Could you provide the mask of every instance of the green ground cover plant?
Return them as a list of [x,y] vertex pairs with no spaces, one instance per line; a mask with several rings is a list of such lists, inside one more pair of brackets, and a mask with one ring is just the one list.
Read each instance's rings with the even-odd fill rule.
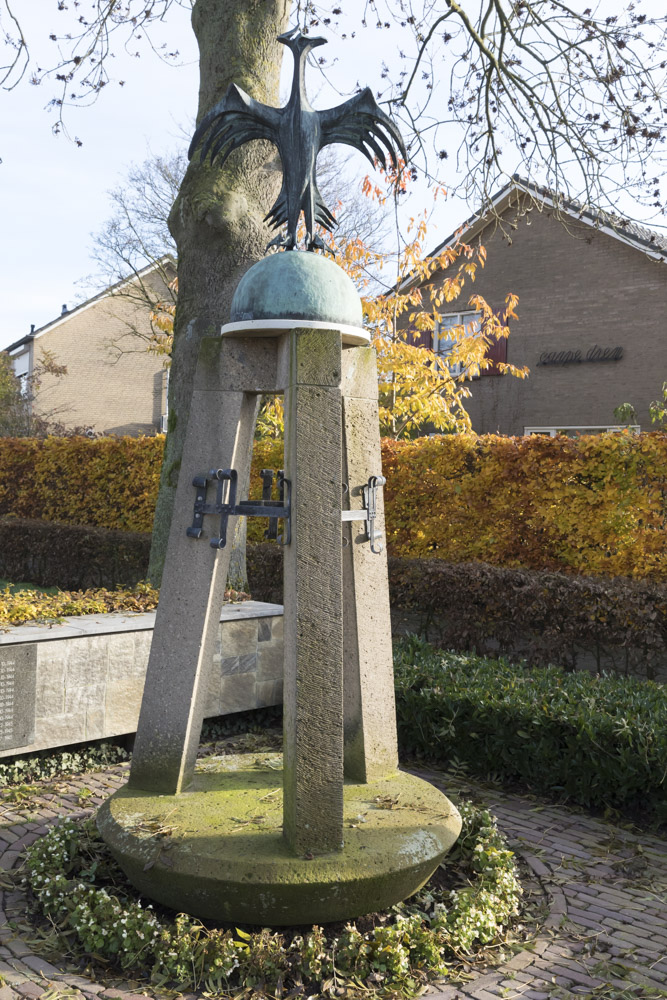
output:
[[103,742],[97,744],[72,747],[61,751],[47,750],[39,751],[24,757],[16,757],[0,763],[0,788],[10,788],[14,786],[26,787],[28,783],[103,769],[130,759],[130,753],[121,746],[110,742]]
[[662,684],[631,677],[566,672],[557,667],[531,668],[504,660],[437,650],[421,639],[412,637],[395,646],[395,663],[399,741],[403,754],[421,757],[444,767],[458,767],[473,776],[523,786],[533,792],[559,798],[582,806],[617,811],[631,817],[643,817],[659,823],[667,822],[667,691]]
[[489,811],[462,802],[463,833],[443,866],[450,881],[444,885],[436,877],[413,898],[392,908],[391,912],[332,926],[278,930],[208,926],[185,914],[175,915],[138,899],[111,857],[92,820],[64,820],[28,849],[23,872],[37,911],[66,939],[68,953],[103,959],[126,972],[150,977],[154,982],[219,994],[251,989],[279,996],[288,991],[312,996],[314,986],[324,994],[343,987],[365,993],[373,991],[410,996],[419,992],[429,977],[443,976],[466,955],[472,962],[477,951],[507,940],[508,930],[518,913],[521,891],[512,854]]

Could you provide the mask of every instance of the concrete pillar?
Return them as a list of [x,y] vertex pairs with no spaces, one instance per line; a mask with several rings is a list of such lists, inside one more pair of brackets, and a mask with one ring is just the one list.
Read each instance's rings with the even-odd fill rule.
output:
[[[343,549],[344,639],[344,761],[346,778],[361,782],[371,781],[396,769],[398,762],[389,599],[383,493],[381,487],[377,494],[377,513],[375,528],[383,551],[379,555],[371,551],[363,520],[344,522],[343,537],[347,542]],[[343,500],[344,507],[350,510],[363,508],[363,486],[371,475],[381,475],[376,353],[371,347],[350,347],[343,351],[343,481],[349,485]]]
[[[213,549],[209,539],[218,535],[219,519],[211,514],[203,519],[204,534],[198,540],[187,536],[186,529],[192,522],[196,493],[192,478],[218,468],[235,468],[241,482],[246,481],[251,457],[256,393],[220,390],[220,381],[214,377],[223,354],[233,348],[219,342],[202,347],[180,470],[160,596],[129,781],[130,787],[168,794],[180,793],[192,780],[204,711],[208,673],[212,667],[213,653],[229,565],[230,547]],[[228,537],[233,538],[235,518],[229,518]],[[209,486],[208,501],[214,501],[214,485]]]
[[292,484],[292,544],[285,548],[284,623],[284,837],[296,855],[322,854],[343,848],[343,651],[341,527],[341,339],[339,331],[295,329],[284,338],[289,364],[285,397],[285,474]]

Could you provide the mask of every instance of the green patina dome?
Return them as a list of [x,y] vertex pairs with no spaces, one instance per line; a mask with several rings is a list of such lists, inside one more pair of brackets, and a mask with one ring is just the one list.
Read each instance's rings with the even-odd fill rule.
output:
[[223,327],[222,333],[277,334],[289,327],[298,325],[317,328],[337,328],[341,330],[344,341],[354,343],[368,342],[370,336],[363,328],[361,301],[353,282],[337,264],[323,255],[299,251],[288,251],[272,254],[253,265],[241,279],[233,297],[229,323]]

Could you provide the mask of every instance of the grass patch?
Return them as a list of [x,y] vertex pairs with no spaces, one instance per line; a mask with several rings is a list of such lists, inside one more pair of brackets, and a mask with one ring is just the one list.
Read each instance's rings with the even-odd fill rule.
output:
[[26,591],[44,594],[55,594],[59,592],[59,588],[55,587],[41,587],[33,583],[25,582],[14,583],[10,581],[0,578],[0,591],[4,592],[8,591],[12,594]]

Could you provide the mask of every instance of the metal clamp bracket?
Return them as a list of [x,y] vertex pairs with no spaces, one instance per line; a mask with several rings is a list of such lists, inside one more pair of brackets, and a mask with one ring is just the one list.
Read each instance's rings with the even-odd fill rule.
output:
[[[273,470],[261,470],[263,484],[262,499],[236,502],[238,476],[235,469],[214,469],[204,475],[193,477],[193,485],[196,489],[193,522],[186,532],[189,537],[199,539],[203,532],[203,516],[212,514],[220,516],[220,536],[210,539],[210,546],[221,549],[226,546],[227,525],[230,516],[269,517],[269,525],[264,537],[277,540],[279,544],[288,545],[291,540],[291,483],[283,477],[282,471],[277,472],[277,481],[279,496],[277,500],[271,499],[274,474]],[[207,489],[210,482],[216,482],[216,497],[214,503],[207,503]],[[284,538],[277,533],[279,519],[285,520]]]
[[375,544],[377,539],[381,537],[381,533],[375,531],[375,522],[377,514],[377,488],[386,484],[386,478],[381,476],[370,476],[367,483],[362,487],[364,508],[360,510],[346,510],[341,512],[342,522],[363,520],[365,523],[366,539],[370,544],[371,551],[375,554],[381,554],[383,550],[382,543]]

